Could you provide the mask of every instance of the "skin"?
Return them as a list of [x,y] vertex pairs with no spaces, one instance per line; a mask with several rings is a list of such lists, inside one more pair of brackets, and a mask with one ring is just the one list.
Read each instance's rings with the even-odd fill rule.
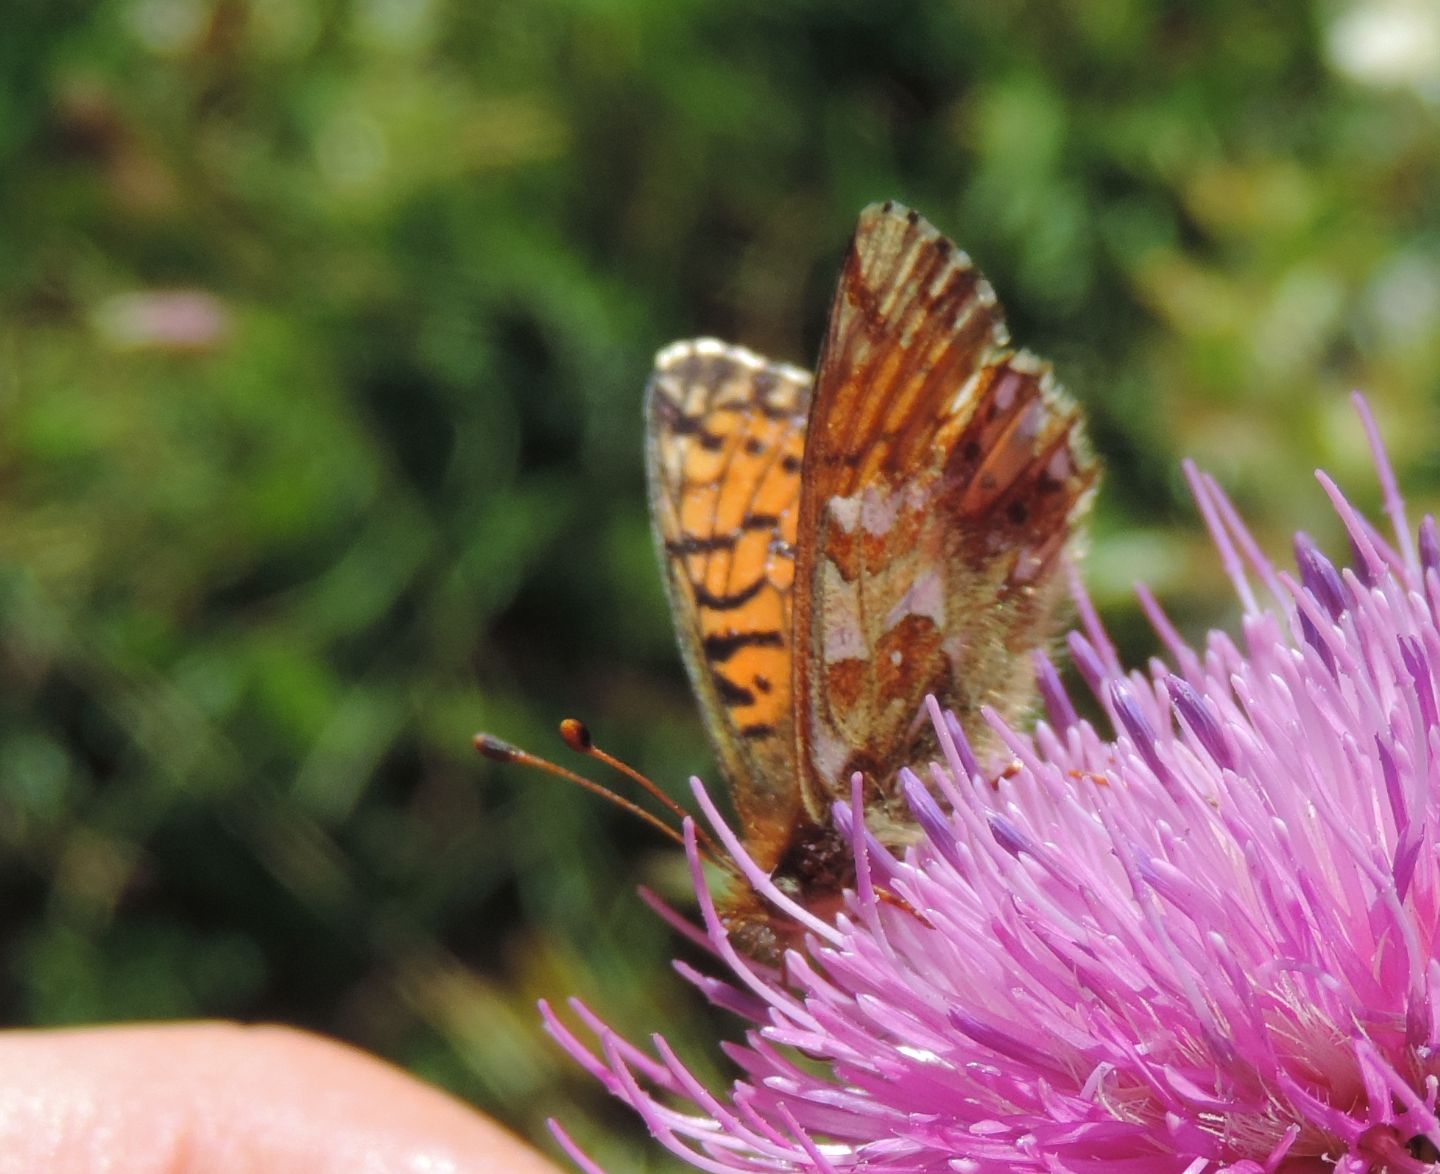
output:
[[202,1022],[39,1031],[0,1031],[0,1174],[40,1169],[83,1173],[120,1170],[141,1174],[274,1171],[453,1174],[469,1171],[504,1171],[508,1174],[557,1174],[557,1168],[496,1125],[454,1098],[365,1053],[339,1043],[283,1027]]

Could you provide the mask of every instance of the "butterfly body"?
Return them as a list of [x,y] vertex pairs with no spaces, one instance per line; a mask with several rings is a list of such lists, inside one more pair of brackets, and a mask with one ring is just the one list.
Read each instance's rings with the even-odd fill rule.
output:
[[[866,778],[866,819],[884,842],[901,843],[910,830],[893,797],[896,772],[934,750],[922,700],[932,693],[982,742],[981,706],[1018,717],[1032,690],[1028,653],[1048,638],[1063,596],[1062,556],[1083,515],[1097,473],[1082,438],[1078,408],[1053,385],[1046,364],[1010,349],[995,296],[965,256],[916,214],[889,203],[862,212],[839,282],[816,376],[708,338],[674,344],[658,354],[646,401],[651,511],[681,646],[752,857],[812,908],[830,903],[846,882],[848,850],[830,830],[829,808],[858,769]],[[765,928],[766,918],[749,892],[732,896],[731,925]]]

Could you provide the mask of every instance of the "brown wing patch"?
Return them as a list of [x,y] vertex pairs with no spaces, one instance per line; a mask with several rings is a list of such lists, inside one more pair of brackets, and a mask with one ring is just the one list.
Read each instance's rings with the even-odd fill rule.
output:
[[749,851],[764,868],[773,866],[788,843],[801,804],[794,752],[792,593],[801,467],[810,376],[797,368],[769,362],[745,349],[705,339],[673,344],[658,354],[647,394],[647,449],[652,517],[682,651],[721,765],[729,778]]
[[1006,349],[1007,334],[992,292],[964,255],[916,214],[889,203],[863,211],[837,288],[808,425],[797,536],[796,721],[806,806],[817,820],[853,769],[865,770],[883,790],[899,767],[927,753],[926,727],[916,719],[925,694],[934,692],[975,733],[982,704],[1013,713],[1030,694],[1028,652],[1047,637],[1063,592],[1057,562],[1084,509],[1095,475],[1073,404],[1054,387],[1046,366]]

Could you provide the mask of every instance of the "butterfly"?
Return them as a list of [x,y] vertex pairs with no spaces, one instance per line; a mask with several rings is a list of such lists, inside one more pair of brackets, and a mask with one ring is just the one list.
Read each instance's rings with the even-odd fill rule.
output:
[[[934,737],[921,709],[929,693],[954,712],[968,734],[984,741],[983,706],[1018,719],[1033,695],[1031,653],[1050,637],[1065,596],[1063,557],[1083,519],[1097,476],[1077,405],[1055,385],[1048,365],[1008,346],[1002,312],[990,287],[964,254],[916,213],[889,201],[862,211],[842,269],[815,375],[709,338],[675,343],[658,353],[646,396],[647,469],[653,526],[684,661],[736,808],[746,850],[786,890],[816,911],[837,907],[853,865],[828,816],[856,770],[864,774],[867,823],[883,842],[901,844],[911,829],[895,790],[898,769],[934,756]],[[774,957],[787,934],[752,894],[737,888],[721,911],[743,950]]]

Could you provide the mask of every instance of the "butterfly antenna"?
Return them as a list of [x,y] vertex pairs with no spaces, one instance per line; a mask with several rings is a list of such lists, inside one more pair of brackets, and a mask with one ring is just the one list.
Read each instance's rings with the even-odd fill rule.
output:
[[[565,718],[559,726],[561,738],[571,750],[589,757],[628,778],[683,822],[690,814],[651,780],[633,767],[595,745],[591,734],[584,722],[574,718]],[[696,823],[697,843],[709,859],[723,867],[728,866],[729,857],[706,831]]]
[[574,784],[631,814],[683,848],[684,838],[680,832],[650,812],[603,786],[577,773],[487,733],[475,734],[473,741],[476,750],[484,757],[493,761],[531,767]]

